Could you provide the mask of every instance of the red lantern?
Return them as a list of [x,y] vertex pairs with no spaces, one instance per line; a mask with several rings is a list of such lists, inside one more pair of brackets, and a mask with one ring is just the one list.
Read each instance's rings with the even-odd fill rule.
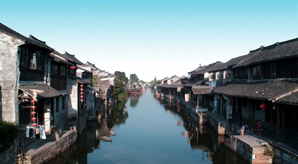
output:
[[261,104],[260,107],[262,109],[266,109],[267,105],[266,107],[266,104]]
[[72,66],[69,68],[77,70],[79,68],[76,66]]
[[230,103],[234,103],[235,101],[236,100],[232,99],[231,98]]
[[83,91],[83,88],[81,88],[80,91]]
[[31,120],[34,121],[37,119],[34,117],[32,117]]
[[81,95],[83,95],[83,92],[80,92]]
[[35,127],[35,126],[38,124],[34,123],[31,125]]
[[36,101],[35,100],[31,100],[31,102],[33,105]]
[[37,109],[36,108],[36,106],[31,106],[30,108],[33,110]]
[[84,96],[80,96],[81,100],[83,97]]
[[82,83],[80,86],[81,87],[83,87]]
[[37,113],[33,111],[32,113],[31,111],[31,115],[35,115]]
[[83,102],[83,99],[79,100],[82,102]]

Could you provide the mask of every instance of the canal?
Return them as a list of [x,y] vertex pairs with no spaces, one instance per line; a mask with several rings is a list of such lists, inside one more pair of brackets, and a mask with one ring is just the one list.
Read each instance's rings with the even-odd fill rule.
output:
[[181,107],[177,106],[175,102],[170,102],[166,100],[161,100],[154,97],[153,91],[147,89],[140,98],[133,97],[114,108],[112,112],[107,112],[107,117],[96,123],[89,126],[80,137],[77,143],[71,147],[68,151],[48,162],[48,164],[56,164],[61,163],[74,164],[78,163],[83,164],[95,164],[99,163],[110,164],[130,164],[139,163],[158,164],[169,163],[173,164],[188,163],[200,163],[204,164],[215,163],[243,164],[247,163],[243,159],[221,145],[225,138],[216,134],[206,126],[200,126],[193,121],[184,111]]

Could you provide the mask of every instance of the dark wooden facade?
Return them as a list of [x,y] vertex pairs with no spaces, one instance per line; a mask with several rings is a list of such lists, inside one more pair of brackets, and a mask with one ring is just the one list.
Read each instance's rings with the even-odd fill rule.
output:
[[33,46],[27,45],[23,45],[19,47],[20,55],[20,69],[21,73],[20,76],[20,81],[44,81],[45,73],[47,68],[46,65],[47,60],[48,62],[48,57],[49,51],[47,51],[41,48]]
[[62,63],[60,63],[53,61],[51,65],[51,87],[55,88],[57,90],[66,90],[66,77],[67,71],[66,73],[67,67],[67,65]]

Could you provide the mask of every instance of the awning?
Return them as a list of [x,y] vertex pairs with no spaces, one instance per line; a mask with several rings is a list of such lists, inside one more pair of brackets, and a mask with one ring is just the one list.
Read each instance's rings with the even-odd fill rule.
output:
[[81,79],[77,79],[77,82],[84,84],[90,84],[93,83],[89,80]]
[[33,83],[29,84],[20,84],[19,89],[24,92],[25,92],[31,96],[31,97],[42,98],[49,98],[56,97],[61,95],[61,93],[48,85],[43,83]]

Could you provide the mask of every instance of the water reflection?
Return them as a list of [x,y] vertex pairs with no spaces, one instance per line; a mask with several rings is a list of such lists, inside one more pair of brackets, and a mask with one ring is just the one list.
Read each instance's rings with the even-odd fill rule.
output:
[[132,107],[136,107],[139,101],[139,97],[133,96],[130,98],[130,106]]
[[[154,96],[155,101],[159,101],[160,104],[164,106],[165,111],[179,115],[181,117],[183,124],[185,130],[180,133],[186,139],[186,143],[189,144],[192,150],[202,150],[201,160],[202,162],[213,161],[213,163],[217,163],[222,164],[222,163],[229,164],[244,164],[249,163],[242,158],[229,150],[222,145],[225,139],[225,136],[219,135],[217,134],[206,125],[201,125],[197,123],[193,119],[186,110],[184,110],[182,106],[179,105],[173,100],[158,98]],[[181,122],[179,119],[177,122],[177,126],[181,126]]]
[[88,128],[80,137],[77,143],[66,152],[48,163],[50,164],[65,163],[69,164],[106,163],[216,163],[220,164],[222,163],[229,164],[248,163],[240,157],[225,148],[221,144],[225,138],[216,134],[205,125],[201,126],[194,121],[183,108],[173,101],[162,100],[157,98],[153,98],[151,92],[147,92],[140,98],[138,98],[138,110],[132,110],[132,106],[125,107],[126,103],[131,103],[132,99],[128,100],[131,102],[120,102],[116,108],[107,110],[106,114],[102,116],[98,122]]

